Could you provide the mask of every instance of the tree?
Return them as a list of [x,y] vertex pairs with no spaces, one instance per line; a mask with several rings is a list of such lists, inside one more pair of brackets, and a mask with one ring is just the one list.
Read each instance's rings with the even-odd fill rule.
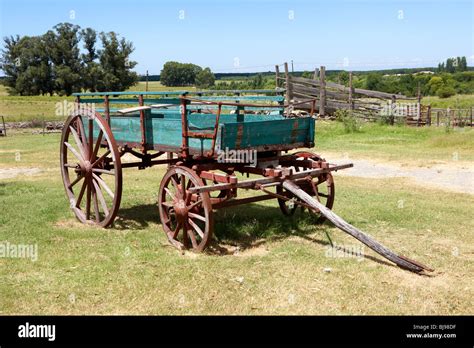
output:
[[50,30],[45,35],[46,46],[54,67],[53,72],[55,83],[55,91],[60,95],[69,95],[75,92],[81,91],[83,67],[80,57],[79,47],[78,45],[80,40],[79,33],[80,27],[69,23],[61,23],[53,27],[54,31]]
[[339,84],[348,85],[349,81],[349,73],[346,71],[341,71],[338,75],[337,79],[338,79],[339,83],[338,81]]
[[82,77],[82,84],[83,88],[92,92],[105,88],[103,80],[104,76],[103,70],[97,62],[96,59],[100,57],[96,49],[97,34],[96,31],[91,28],[87,28],[81,31],[81,36],[84,42],[84,48],[86,51],[86,53],[82,54],[82,59],[84,66],[84,73]]
[[107,33],[101,33],[100,36],[103,48],[98,55],[103,73],[102,83],[96,88],[100,91],[107,90],[122,91],[136,84],[138,80],[138,75],[131,70],[136,66],[137,62],[130,60],[130,55],[134,50],[132,43],[123,38],[119,39],[114,31]]
[[215,81],[215,77],[213,73],[211,71],[209,67],[207,67],[198,73],[197,74],[195,80],[196,87],[201,88],[208,88],[214,85]]
[[195,84],[196,80],[196,76],[202,71],[202,68],[196,65],[188,63],[181,63],[173,61],[170,61],[165,63],[161,71],[160,76],[160,81],[162,85],[169,86],[186,86]]
[[4,84],[8,87],[10,91],[17,95],[18,92],[15,87],[17,80],[20,74],[20,64],[21,62],[19,45],[20,37],[17,35],[16,37],[12,36],[8,37],[4,37],[4,48],[1,53],[2,53],[2,57],[0,59],[0,67],[5,74]]
[[381,90],[382,79],[379,73],[369,73],[367,77],[365,85],[366,89],[373,90]]
[[30,37],[26,36],[21,38],[19,36],[15,37],[4,38],[5,48],[2,52],[1,67],[6,76],[5,83],[12,94],[30,95],[53,93],[52,66],[50,60],[46,52],[46,48],[43,41],[42,37]]

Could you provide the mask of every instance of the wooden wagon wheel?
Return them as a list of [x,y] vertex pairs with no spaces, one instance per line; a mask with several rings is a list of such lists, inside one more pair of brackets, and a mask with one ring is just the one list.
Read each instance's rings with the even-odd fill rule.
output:
[[191,249],[198,252],[204,250],[207,245],[210,241],[213,233],[213,215],[210,197],[208,192],[190,194],[189,189],[193,187],[205,186],[202,180],[193,170],[186,167],[180,166],[172,166],[168,171],[163,178],[160,185],[158,202],[160,217],[164,230],[170,242],[180,249]]
[[[333,177],[331,173],[325,173],[313,178],[312,182],[300,182],[297,184],[309,194],[317,198],[319,202],[326,206],[328,209],[332,209],[335,196],[335,189]],[[299,205],[290,200],[278,199],[279,206],[283,214],[289,216],[293,215]],[[297,160],[324,161],[319,155],[309,152],[301,151],[293,154]],[[322,214],[312,211],[311,211],[316,218],[315,223],[323,223],[326,219]],[[276,190],[278,194],[283,194],[286,190],[281,186],[277,186]],[[295,171],[298,172],[303,170],[306,168],[295,166]]]
[[72,209],[79,220],[83,223],[90,223],[106,227],[113,223],[120,205],[122,189],[122,173],[120,155],[115,140],[108,124],[99,114],[91,111],[74,112],[65,122],[62,133],[60,155],[60,164],[64,186]]

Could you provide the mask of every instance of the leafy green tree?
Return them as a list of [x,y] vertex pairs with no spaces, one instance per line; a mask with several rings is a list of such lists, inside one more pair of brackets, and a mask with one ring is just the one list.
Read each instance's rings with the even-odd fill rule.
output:
[[107,90],[122,91],[136,84],[138,80],[138,75],[131,70],[136,66],[137,62],[130,60],[130,56],[134,49],[132,43],[123,38],[119,39],[114,31],[107,33],[101,33],[100,37],[103,47],[99,54],[100,63],[103,73],[102,82],[97,86],[97,89],[102,91]]
[[81,90],[83,68],[80,56],[79,48],[78,44],[80,39],[79,34],[80,27],[69,23],[61,23],[53,27],[54,31],[50,30],[44,35],[44,39],[47,51],[53,65],[53,74],[55,81],[55,91],[60,95],[68,95]]
[[95,30],[91,28],[87,28],[81,31],[82,40],[84,41],[84,45],[85,53],[81,55],[84,66],[84,72],[82,76],[82,87],[90,91],[94,92],[99,89],[103,90],[105,88],[103,80],[104,78],[104,74],[103,70],[96,60],[100,57],[99,56],[96,46],[97,38],[97,34]]
[[366,89],[373,90],[379,90],[380,92],[382,85],[382,78],[380,74],[376,73],[369,73],[366,80],[365,87]]
[[201,88],[208,88],[214,85],[215,81],[215,77],[213,73],[211,72],[210,68],[206,67],[206,68],[197,73],[195,80],[196,87]]
[[52,68],[51,63],[47,54],[45,45],[41,37],[30,37],[26,36],[21,38],[17,37],[4,38],[5,48],[2,53],[1,66],[6,76],[5,83],[9,90],[12,94],[29,95],[33,95],[49,93],[53,92]]
[[160,81],[163,85],[168,86],[186,86],[195,84],[197,75],[201,72],[202,68],[196,65],[188,63],[183,63],[172,61],[170,61],[165,63],[161,71],[160,76]]
[[4,48],[1,52],[2,55],[0,59],[0,68],[4,71],[5,75],[4,83],[13,94],[20,93],[15,88],[17,80],[21,72],[20,68],[21,62],[21,52],[19,43],[21,38],[17,35],[16,36],[4,37]]
[[338,75],[337,79],[338,79],[339,83],[338,81],[339,84],[348,85],[349,81],[349,73],[346,71],[341,71]]

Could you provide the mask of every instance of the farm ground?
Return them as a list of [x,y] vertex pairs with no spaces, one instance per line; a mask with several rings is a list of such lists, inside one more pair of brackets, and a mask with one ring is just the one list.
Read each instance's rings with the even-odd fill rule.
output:
[[[159,224],[155,203],[158,186],[166,168],[160,166],[141,171],[131,169],[124,172],[124,194],[118,221],[113,228],[105,230],[81,225],[73,218],[66,201],[58,168],[59,134],[36,135],[15,131],[0,140],[0,168],[27,171],[0,180],[0,242],[38,245],[38,260],[0,258],[0,314],[471,314],[474,295],[474,222],[472,218],[474,195],[397,177],[360,177],[336,172],[336,197],[334,211],[394,250],[436,268],[429,276],[414,275],[389,264],[353,239],[329,225],[315,226],[307,216],[298,212],[294,218],[283,217],[274,201],[232,208],[216,212],[216,242],[212,250],[204,254],[180,253],[169,245]],[[473,169],[474,162],[474,130],[454,130],[448,133],[441,129],[394,127],[364,124],[360,133],[345,134],[340,124],[319,122],[317,127],[316,150],[329,160],[361,161],[410,170],[444,167]],[[325,232],[340,246],[361,251],[364,256],[355,258],[330,249]]]

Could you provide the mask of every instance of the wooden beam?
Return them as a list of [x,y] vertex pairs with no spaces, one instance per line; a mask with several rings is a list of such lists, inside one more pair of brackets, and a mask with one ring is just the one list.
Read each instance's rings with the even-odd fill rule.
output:
[[380,255],[401,267],[417,273],[421,272],[425,270],[429,271],[433,271],[432,269],[419,263],[402,256],[398,255],[369,236],[344,220],[303,190],[300,187],[290,180],[285,180],[282,184],[282,186],[304,202],[315,211],[320,213],[323,215],[337,227],[363,243]]

